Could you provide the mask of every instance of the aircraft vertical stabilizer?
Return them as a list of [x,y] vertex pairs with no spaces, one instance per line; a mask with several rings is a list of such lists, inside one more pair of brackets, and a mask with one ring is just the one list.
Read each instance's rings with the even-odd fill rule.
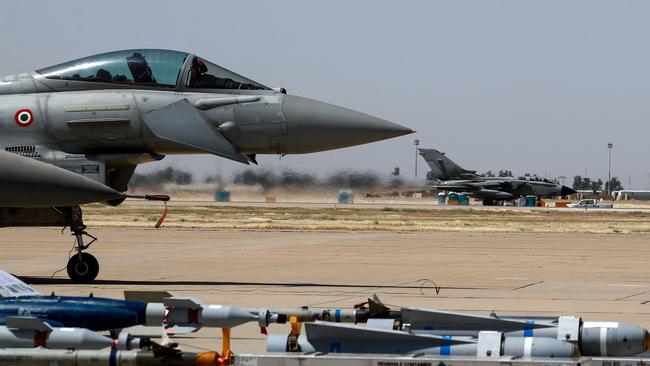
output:
[[418,149],[419,153],[425,160],[431,169],[431,170],[427,175],[428,180],[440,180],[463,179],[468,179],[476,176],[476,172],[464,169],[450,159],[443,153],[435,149]]

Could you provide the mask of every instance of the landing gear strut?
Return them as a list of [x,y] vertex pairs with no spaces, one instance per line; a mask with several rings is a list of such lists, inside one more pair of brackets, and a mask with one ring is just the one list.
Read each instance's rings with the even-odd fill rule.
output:
[[[99,272],[99,264],[97,259],[92,255],[83,251],[87,249],[98,239],[84,231],[87,227],[83,224],[81,208],[78,206],[64,208],[65,214],[69,222],[72,234],[75,238],[75,250],[78,252],[70,258],[67,265],[67,272],[71,280],[76,283],[90,283],[96,278]],[[88,244],[84,244],[84,235],[91,239]]]
[[[75,239],[75,248],[76,254],[71,257],[66,266],[67,272],[71,280],[76,283],[90,283],[96,278],[99,272],[99,265],[97,259],[85,251],[98,239],[85,231],[87,227],[83,224],[81,207],[77,206],[22,208],[0,207],[0,227],[69,227]],[[163,195],[125,195],[129,198],[135,198],[153,201],[169,201],[169,196]],[[167,205],[156,225],[156,228],[160,227],[167,214]],[[84,244],[84,237],[90,238],[89,242]]]

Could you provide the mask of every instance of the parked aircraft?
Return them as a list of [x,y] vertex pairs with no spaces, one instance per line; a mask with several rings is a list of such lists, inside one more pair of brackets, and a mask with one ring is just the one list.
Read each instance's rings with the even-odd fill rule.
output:
[[[130,196],[125,193],[129,180],[138,164],[160,160],[169,154],[212,154],[245,164],[256,163],[256,154],[303,154],[358,145],[413,133],[411,129],[359,112],[314,100],[287,94],[284,88],[273,89],[187,52],[150,49],[136,49],[99,54],[22,74],[0,78],[0,152],[0,226],[69,226],[76,240],[76,254],[68,261],[67,272],[74,282],[91,282],[99,272],[98,261],[85,251],[96,239],[85,232],[80,204],[92,202],[107,202],[116,206]],[[166,196],[135,196],[135,198],[167,200]],[[93,240],[84,244],[84,235]]]

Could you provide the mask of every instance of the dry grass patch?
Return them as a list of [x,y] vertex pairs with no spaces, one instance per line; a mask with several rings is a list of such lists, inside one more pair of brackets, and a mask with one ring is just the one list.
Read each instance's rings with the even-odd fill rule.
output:
[[[378,208],[318,207],[310,208],[300,207],[200,206],[171,206],[164,227],[249,230],[336,231],[426,232],[510,232],[555,233],[612,233],[621,234],[650,232],[650,214],[641,212],[575,211],[510,209],[506,208],[493,209],[473,208],[445,209]],[[157,205],[127,205],[120,207],[110,207],[99,205],[88,205],[84,210],[86,223],[91,226],[128,227],[152,227],[162,212],[162,207]]]

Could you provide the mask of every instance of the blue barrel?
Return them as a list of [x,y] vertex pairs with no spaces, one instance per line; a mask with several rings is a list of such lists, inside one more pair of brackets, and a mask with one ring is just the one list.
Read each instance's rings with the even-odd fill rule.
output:
[[527,196],[526,199],[526,206],[529,207],[535,207],[536,203],[536,198],[533,196]]
[[438,204],[441,205],[445,205],[446,203],[446,196],[445,192],[439,192],[438,195]]
[[338,203],[341,204],[348,204],[353,203],[353,196],[352,192],[348,191],[340,191],[338,194]]
[[458,196],[459,205],[469,205],[470,201],[470,199],[468,195],[462,194]]
[[230,192],[226,190],[218,190],[220,191],[216,191],[214,195],[214,198],[216,202],[230,202]]

